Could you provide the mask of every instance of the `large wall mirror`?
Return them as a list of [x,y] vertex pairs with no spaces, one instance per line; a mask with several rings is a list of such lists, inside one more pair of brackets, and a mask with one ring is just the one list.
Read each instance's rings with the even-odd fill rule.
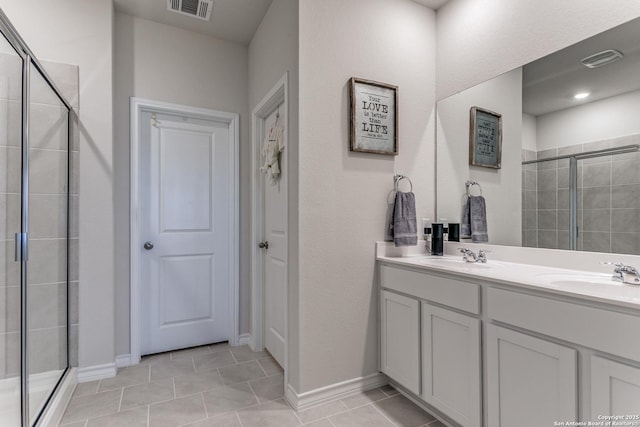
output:
[[[640,19],[635,19],[440,101],[437,107],[437,218],[459,223],[468,181],[479,183],[468,188],[471,194],[485,197],[489,243],[494,244],[640,255]],[[469,165],[470,110],[473,106],[497,112],[502,118],[502,163],[500,169]]]

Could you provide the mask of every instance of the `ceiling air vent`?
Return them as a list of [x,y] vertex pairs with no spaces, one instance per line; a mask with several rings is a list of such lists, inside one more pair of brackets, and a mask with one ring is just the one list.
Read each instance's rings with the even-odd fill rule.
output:
[[602,51],[582,59],[581,61],[584,66],[588,68],[597,68],[614,62],[622,58],[624,56],[620,51],[610,49],[608,50]]
[[210,19],[213,6],[213,0],[167,0],[167,4],[168,10],[174,12],[207,21],[211,20]]

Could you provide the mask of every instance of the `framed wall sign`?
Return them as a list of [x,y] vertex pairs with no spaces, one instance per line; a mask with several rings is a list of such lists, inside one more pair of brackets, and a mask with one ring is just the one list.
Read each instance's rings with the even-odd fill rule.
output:
[[394,155],[398,155],[397,122],[398,124],[397,104],[398,90],[397,86],[356,78],[351,78],[349,82],[350,104],[350,151]]
[[470,108],[470,133],[469,156],[469,164],[472,165],[498,169],[501,169],[502,131],[502,121],[501,114],[477,107]]

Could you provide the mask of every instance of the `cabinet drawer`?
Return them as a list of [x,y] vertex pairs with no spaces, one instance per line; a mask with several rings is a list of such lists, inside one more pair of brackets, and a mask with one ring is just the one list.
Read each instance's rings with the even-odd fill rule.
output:
[[637,336],[640,329],[640,317],[608,310],[585,306],[579,304],[561,301],[495,288],[489,288],[487,294],[487,308],[489,318],[567,341],[627,358],[631,360],[640,361],[640,341]]
[[380,283],[382,287],[414,296],[418,298],[449,306],[474,314],[480,314],[480,289],[477,284],[449,278],[382,265],[380,269]]

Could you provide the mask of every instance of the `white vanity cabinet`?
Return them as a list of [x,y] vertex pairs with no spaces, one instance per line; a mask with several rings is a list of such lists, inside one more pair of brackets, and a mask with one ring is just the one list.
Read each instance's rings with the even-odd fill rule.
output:
[[624,417],[619,421],[634,422],[640,426],[640,367],[631,366],[627,364],[621,363],[598,356],[592,356],[590,362],[590,374],[591,420],[597,420],[604,415],[616,415]]
[[[457,273],[419,266],[421,261],[397,263],[390,261],[378,264],[381,304],[381,370],[401,386],[401,390],[451,426],[496,427],[533,427],[558,425],[568,422],[597,422],[611,420],[640,424],[640,309],[633,305],[569,292],[562,293],[527,282],[521,283],[504,272],[506,279],[481,274],[490,267],[461,267]],[[499,276],[501,271],[528,271],[520,265],[506,266],[495,266],[494,276]],[[621,288],[632,298],[640,301],[640,294]],[[529,277],[538,274],[530,267]]]
[[[603,421],[600,417],[614,415],[640,417],[640,340],[637,335],[640,328],[640,316],[610,307],[590,304],[544,295],[534,295],[518,291],[487,287],[487,317],[492,321],[530,331],[533,336],[490,324],[487,328],[488,419],[491,426],[509,426],[525,413],[525,419],[518,421],[518,425],[537,425],[560,420]],[[582,360],[589,360],[590,367],[586,366],[578,377],[577,360],[578,350],[584,354]],[[579,402],[577,393],[580,383],[587,384],[589,392]],[[607,354],[614,358],[628,358],[629,364],[617,362],[593,352]],[[535,418],[545,413],[549,416],[541,420]],[[567,342],[561,346],[557,341]],[[549,341],[543,337],[553,337]]]
[[381,371],[415,394],[420,394],[420,378],[419,374],[420,367],[419,338],[420,306],[418,300],[383,290],[381,294],[380,312],[381,316],[381,333],[380,337],[381,343],[380,355]]
[[425,401],[446,414],[461,425],[481,427],[481,363],[480,320],[476,318],[422,302],[422,332],[421,336],[422,354],[422,397]]
[[479,285],[441,276],[400,269],[388,266],[380,266],[381,299],[381,371],[424,401],[441,412],[461,426],[478,427],[482,426],[481,373],[481,323],[477,316],[480,312],[479,299]]
[[525,334],[493,325],[487,325],[487,336],[488,426],[509,427],[513,426],[526,427],[553,426],[555,422],[562,422],[577,419],[578,382],[577,377],[577,350]]

